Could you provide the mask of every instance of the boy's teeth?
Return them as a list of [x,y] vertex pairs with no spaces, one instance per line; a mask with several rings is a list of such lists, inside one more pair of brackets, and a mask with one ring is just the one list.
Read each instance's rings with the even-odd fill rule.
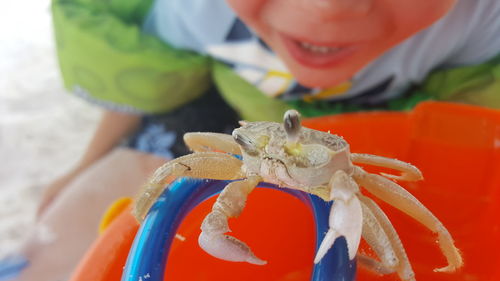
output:
[[324,54],[336,51],[340,49],[341,48],[331,47],[321,46],[313,45],[309,43],[305,42],[300,42],[300,46],[303,48],[308,50],[312,52],[320,53]]

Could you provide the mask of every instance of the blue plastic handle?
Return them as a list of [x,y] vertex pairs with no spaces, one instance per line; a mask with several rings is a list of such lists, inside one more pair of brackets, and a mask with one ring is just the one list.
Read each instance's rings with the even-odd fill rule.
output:
[[[139,280],[158,281],[164,281],[164,272],[171,244],[179,226],[183,219],[192,209],[205,200],[219,193],[230,181],[203,180],[187,178],[181,178],[172,183],[163,193],[150,210],[139,230],[129,253],[122,277],[122,281],[135,281]],[[349,260],[345,238],[341,238],[336,241],[334,245],[323,258],[321,262],[314,265],[311,281],[354,281],[356,269],[356,262]],[[326,202],[319,198],[300,191],[280,188],[267,183],[261,183],[257,187],[272,188],[290,193],[298,198],[312,209],[315,217],[316,235],[316,250],[328,229],[328,220],[331,202]]]

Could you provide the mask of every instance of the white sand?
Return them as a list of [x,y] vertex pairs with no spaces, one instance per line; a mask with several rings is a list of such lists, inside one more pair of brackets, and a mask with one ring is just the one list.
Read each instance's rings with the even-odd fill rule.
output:
[[33,225],[37,199],[44,186],[69,169],[78,159],[90,138],[100,113],[99,109],[71,95],[63,88],[55,55],[49,0],[21,0],[17,1],[0,1],[0,9],[2,13],[0,20],[0,156],[2,161],[0,165],[0,258],[13,251],[19,246],[28,230]]

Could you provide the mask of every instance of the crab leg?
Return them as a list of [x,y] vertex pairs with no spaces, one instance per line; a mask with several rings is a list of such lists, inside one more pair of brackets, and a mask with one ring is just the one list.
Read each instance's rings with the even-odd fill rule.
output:
[[385,173],[380,173],[385,177],[397,180],[411,181],[415,181],[422,180],[423,176],[420,170],[416,167],[406,162],[401,161],[396,159],[368,154],[351,153],[351,161],[358,163],[371,165],[389,168],[403,172],[399,176]]
[[194,133],[186,133],[183,137],[184,141],[188,147],[192,150],[196,152],[219,151],[233,154],[240,155],[241,151],[239,147],[231,135],[219,133],[199,132]]
[[438,234],[438,240],[441,250],[446,258],[448,263],[446,267],[435,269],[435,271],[446,272],[451,272],[462,266],[463,263],[462,258],[458,250],[454,245],[454,242],[449,232],[439,220],[420,202],[412,195],[402,187],[396,183],[379,175],[371,174],[356,166],[354,173],[354,180],[360,185],[366,188],[369,192],[412,217],[434,232]]
[[237,262],[247,262],[253,264],[262,265],[268,263],[256,257],[248,246],[243,242],[231,236],[223,234],[230,231],[228,224],[228,218],[239,216],[245,206],[246,200],[248,195],[255,187],[260,182],[261,178],[257,176],[251,176],[244,180],[233,182],[226,186],[215,202],[211,212],[205,218],[201,227],[202,231],[198,241],[201,248],[211,255],[220,259]]
[[[401,279],[407,281],[415,281],[414,273],[405,250],[397,233],[389,219],[376,203],[368,197],[362,195],[358,195],[363,208],[364,220],[370,222],[366,224],[372,225],[371,229],[363,230],[363,237],[377,254],[381,258],[382,266],[389,268],[396,271]],[[381,271],[379,272],[385,274]]]
[[366,205],[363,197],[360,193],[358,196],[359,200],[360,198],[363,215],[363,221],[362,236],[368,244],[375,252],[380,259],[380,262],[377,261],[366,256],[358,255],[358,261],[363,264],[368,265],[369,269],[370,269],[381,274],[386,274],[394,272],[399,262],[399,260],[395,252],[387,233],[384,230],[380,223],[371,210]]
[[140,196],[136,199],[133,211],[134,215],[139,222],[143,220],[151,207],[156,201],[163,191],[166,183],[169,177],[180,177],[184,176],[188,177],[224,180],[240,179],[246,177],[241,171],[242,162],[234,157],[225,153],[209,152],[201,152],[187,155],[174,159],[166,163],[157,169],[143,188]]
[[349,257],[352,261],[356,255],[361,237],[363,216],[361,206],[356,194],[359,190],[358,186],[350,177],[347,173],[342,170],[338,170],[333,176],[329,184],[331,192],[330,199],[334,201],[330,212],[329,223],[329,229],[324,238],[319,248],[313,263],[318,263],[332,246],[338,237],[343,236],[346,238]]
[[370,257],[363,254],[358,253],[356,256],[357,262],[358,264],[367,269],[379,274],[384,275],[392,273],[396,271],[392,268],[388,267],[381,262],[375,259]]

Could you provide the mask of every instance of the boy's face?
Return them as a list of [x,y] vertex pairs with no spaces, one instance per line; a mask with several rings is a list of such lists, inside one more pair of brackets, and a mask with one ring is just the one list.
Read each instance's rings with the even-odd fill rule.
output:
[[227,0],[243,21],[259,34],[262,39],[279,55],[296,78],[303,84],[310,87],[329,87],[348,80],[364,66],[398,43],[438,20],[448,12],[457,0]]

